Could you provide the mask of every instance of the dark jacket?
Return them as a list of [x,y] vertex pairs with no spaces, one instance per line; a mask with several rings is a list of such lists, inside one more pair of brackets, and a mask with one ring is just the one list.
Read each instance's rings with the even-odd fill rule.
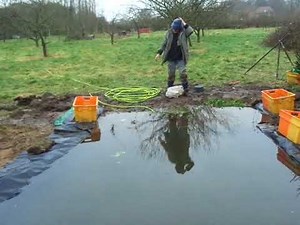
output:
[[[191,26],[187,25],[186,24],[183,30],[179,35],[178,40],[178,45],[180,45],[184,62],[187,63],[189,59],[189,52],[188,37],[193,33],[193,29]],[[167,58],[169,52],[171,48],[173,37],[173,33],[172,29],[169,29],[166,34],[165,37],[165,39],[161,47],[158,51],[157,53],[162,55],[163,62],[161,63],[165,63],[168,59]]]

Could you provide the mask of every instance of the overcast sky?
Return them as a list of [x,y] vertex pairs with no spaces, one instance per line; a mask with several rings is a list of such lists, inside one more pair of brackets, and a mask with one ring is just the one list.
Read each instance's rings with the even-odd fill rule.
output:
[[124,13],[128,7],[128,6],[133,5],[141,5],[141,3],[139,3],[139,0],[96,0],[97,10],[99,12],[103,12],[104,16],[109,20],[113,18],[114,16],[115,15],[119,13]]

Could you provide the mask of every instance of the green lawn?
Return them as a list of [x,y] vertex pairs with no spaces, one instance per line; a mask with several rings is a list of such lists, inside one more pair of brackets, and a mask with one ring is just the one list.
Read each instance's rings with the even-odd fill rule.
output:
[[[82,93],[95,92],[98,88],[78,83],[71,79],[80,80],[101,87],[111,88],[129,86],[140,86],[164,88],[166,84],[166,66],[162,66],[153,59],[164,37],[164,32],[157,32],[150,35],[144,35],[139,39],[134,36],[127,38],[117,39],[115,45],[111,46],[108,38],[100,38],[90,41],[82,41],[64,42],[62,38],[52,38],[49,47],[50,58],[41,57],[42,53],[40,48],[36,48],[33,42],[29,40],[13,40],[0,43],[0,94],[1,100],[10,100],[20,94],[40,94],[44,92],[51,92],[56,94],[73,93]],[[219,86],[232,81],[239,81],[243,84],[261,85],[266,84],[285,84],[285,80],[276,80],[275,76],[277,56],[277,51],[273,51],[260,63],[245,76],[242,76],[246,70],[269,49],[261,45],[262,40],[273,30],[257,29],[249,29],[223,30],[209,30],[199,44],[195,42],[197,37],[193,36],[193,46],[191,50],[191,59],[189,65],[189,76],[190,82],[196,84],[200,83],[206,86]],[[280,70],[281,76],[291,67],[286,57],[282,53]]]

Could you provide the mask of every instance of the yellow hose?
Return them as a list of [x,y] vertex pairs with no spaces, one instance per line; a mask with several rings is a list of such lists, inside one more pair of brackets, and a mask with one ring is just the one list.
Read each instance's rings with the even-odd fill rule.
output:
[[[127,88],[123,87],[111,89],[104,87],[98,87],[94,85],[88,83],[73,79],[76,82],[95,87],[99,88],[101,90],[105,90],[104,96],[112,100],[118,101],[118,102],[135,104],[139,103],[144,102],[155,97],[160,94],[160,90],[157,88],[135,87]],[[151,108],[146,106],[134,105],[130,105],[126,106],[124,105],[114,105],[103,102],[99,100],[99,103],[103,105],[108,107],[125,109],[130,108],[137,108],[146,109],[151,111],[153,112],[155,111]],[[90,96],[92,96],[91,92],[90,94],[89,92]]]
[[119,88],[115,88],[110,90],[105,93],[105,97],[118,101],[118,102],[131,103],[135,104],[136,103],[144,102],[157,96],[160,92],[160,90],[156,88],[135,87],[129,88],[121,87]]

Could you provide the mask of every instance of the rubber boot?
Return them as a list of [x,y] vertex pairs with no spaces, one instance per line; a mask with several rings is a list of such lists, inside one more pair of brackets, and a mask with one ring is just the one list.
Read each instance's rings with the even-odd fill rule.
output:
[[189,89],[188,88],[188,82],[184,82],[186,83],[182,83],[183,88],[184,92],[183,91],[183,96],[187,96],[188,94]]
[[167,87],[169,88],[170,87],[174,86],[174,81],[168,81]]

